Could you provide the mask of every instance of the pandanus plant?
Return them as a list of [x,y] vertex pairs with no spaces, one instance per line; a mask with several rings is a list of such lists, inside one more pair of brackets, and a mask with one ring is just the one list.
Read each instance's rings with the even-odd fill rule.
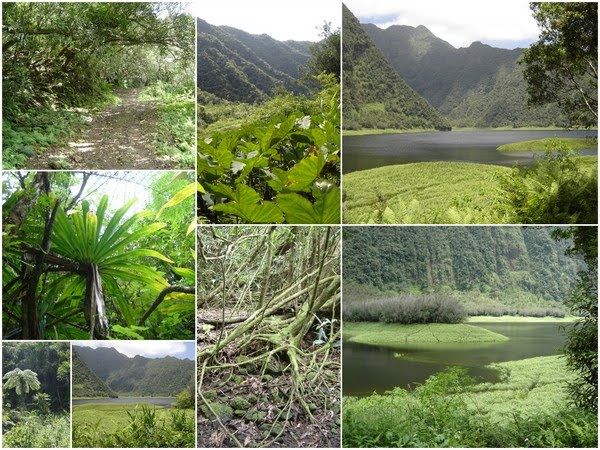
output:
[[[155,269],[136,262],[138,257],[152,257],[171,263],[170,259],[154,250],[135,247],[139,240],[164,228],[165,224],[154,222],[130,231],[142,218],[152,215],[152,211],[147,210],[135,214],[123,221],[124,216],[134,203],[135,199],[128,202],[114,213],[112,217],[107,218],[108,196],[103,196],[95,213],[91,211],[88,201],[82,202],[82,210],[67,215],[60,207],[57,213],[52,236],[52,251],[77,264],[79,270],[67,274],[60,282],[64,283],[68,280],[72,292],[77,287],[84,290],[84,316],[89,325],[90,338],[107,337],[109,326],[106,312],[104,287],[117,288],[117,280],[129,282],[136,281],[159,292],[169,284]],[[114,296],[115,306],[128,322],[132,320],[130,307],[121,296]]]

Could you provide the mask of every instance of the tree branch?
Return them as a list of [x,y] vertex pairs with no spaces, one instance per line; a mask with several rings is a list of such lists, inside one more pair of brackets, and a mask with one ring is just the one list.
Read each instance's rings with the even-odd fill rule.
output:
[[195,294],[195,287],[175,286],[168,286],[161,291],[156,299],[138,323],[138,326],[143,326],[143,325],[147,319],[156,309],[162,302],[168,294],[175,292]]

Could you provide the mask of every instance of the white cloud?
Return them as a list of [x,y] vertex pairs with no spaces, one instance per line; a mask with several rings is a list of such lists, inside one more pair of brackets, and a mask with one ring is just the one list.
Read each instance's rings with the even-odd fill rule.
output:
[[341,26],[341,2],[337,0],[303,0],[294,2],[277,0],[214,0],[216,1],[195,2],[190,5],[191,14],[213,25],[225,25],[240,29],[253,34],[267,34],[278,40],[299,40],[318,41],[322,38],[319,35],[324,21],[331,22],[334,29]]
[[456,47],[465,47],[476,41],[490,42],[497,41],[522,43],[524,41],[531,42],[536,41],[539,31],[529,8],[529,2],[521,0],[488,1],[464,0],[445,1],[440,0],[399,1],[395,0],[345,0],[348,7],[361,22],[371,22],[384,29],[393,24],[415,26],[424,25],[437,36]]
[[167,356],[171,356],[179,358],[193,357],[193,342],[171,341],[122,341],[118,342],[112,341],[86,341],[82,342],[74,342],[74,345],[81,346],[85,346],[93,348],[105,347],[112,348],[129,357],[133,357],[139,355],[151,358],[157,358]]

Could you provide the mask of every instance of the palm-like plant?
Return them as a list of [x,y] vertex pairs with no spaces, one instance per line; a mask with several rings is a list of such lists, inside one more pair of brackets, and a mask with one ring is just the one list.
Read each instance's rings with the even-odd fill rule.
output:
[[[68,274],[56,280],[56,286],[60,285],[62,292],[84,292],[84,312],[90,327],[90,336],[105,336],[108,329],[108,323],[105,310],[104,287],[113,292],[118,289],[117,280],[140,282],[157,292],[168,286],[167,282],[155,269],[135,262],[137,257],[153,257],[171,263],[172,261],[155,250],[134,247],[139,240],[164,228],[164,224],[155,222],[131,232],[132,227],[145,217],[152,215],[150,210],[139,212],[122,222],[123,218],[136,200],[131,200],[115,212],[110,219],[105,215],[108,205],[108,197],[103,195],[95,215],[90,209],[87,201],[82,202],[82,210],[68,215],[60,207],[57,213],[52,236],[52,249],[54,253],[67,258],[78,265],[79,270]],[[114,296],[115,305],[127,323],[134,321],[130,305],[119,296]]]
[[39,390],[41,386],[36,373],[29,369],[23,370],[16,368],[15,369],[5,374],[3,378],[6,381],[3,386],[6,389],[15,389],[16,394],[20,396],[24,393],[26,394],[32,391]]

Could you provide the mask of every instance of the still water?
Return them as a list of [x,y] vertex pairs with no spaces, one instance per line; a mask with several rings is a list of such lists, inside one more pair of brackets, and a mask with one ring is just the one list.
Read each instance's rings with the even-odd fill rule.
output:
[[[481,381],[497,382],[496,371],[484,368],[486,364],[522,359],[539,356],[548,356],[557,354],[565,339],[559,323],[469,323],[509,337],[508,341],[497,343],[459,344],[444,345],[434,349],[424,349],[420,350],[399,348],[392,349],[348,342],[343,342],[343,395],[368,395],[376,391],[380,393],[395,387],[413,387],[418,383],[423,383],[429,376],[450,366],[457,365],[467,368],[470,375]],[[398,358],[393,355],[399,353],[410,354],[410,359]]]
[[[555,136],[576,138],[597,136],[597,130],[579,130],[575,131],[555,130],[531,131],[519,130],[493,131],[461,131],[350,136],[343,137],[343,169],[344,173],[390,165],[420,162],[442,161],[471,162],[511,166],[518,162],[525,166],[535,161],[533,152],[502,153],[497,151],[497,147],[504,144],[551,137]],[[584,155],[597,155],[596,149],[580,151]]]
[[73,405],[78,405],[91,403],[114,404],[123,404],[144,403],[148,403],[159,406],[165,406],[170,407],[172,403],[174,403],[176,399],[174,398],[165,398],[161,397],[157,398],[150,398],[120,397],[118,398],[107,398],[85,399],[73,399],[72,402]]

